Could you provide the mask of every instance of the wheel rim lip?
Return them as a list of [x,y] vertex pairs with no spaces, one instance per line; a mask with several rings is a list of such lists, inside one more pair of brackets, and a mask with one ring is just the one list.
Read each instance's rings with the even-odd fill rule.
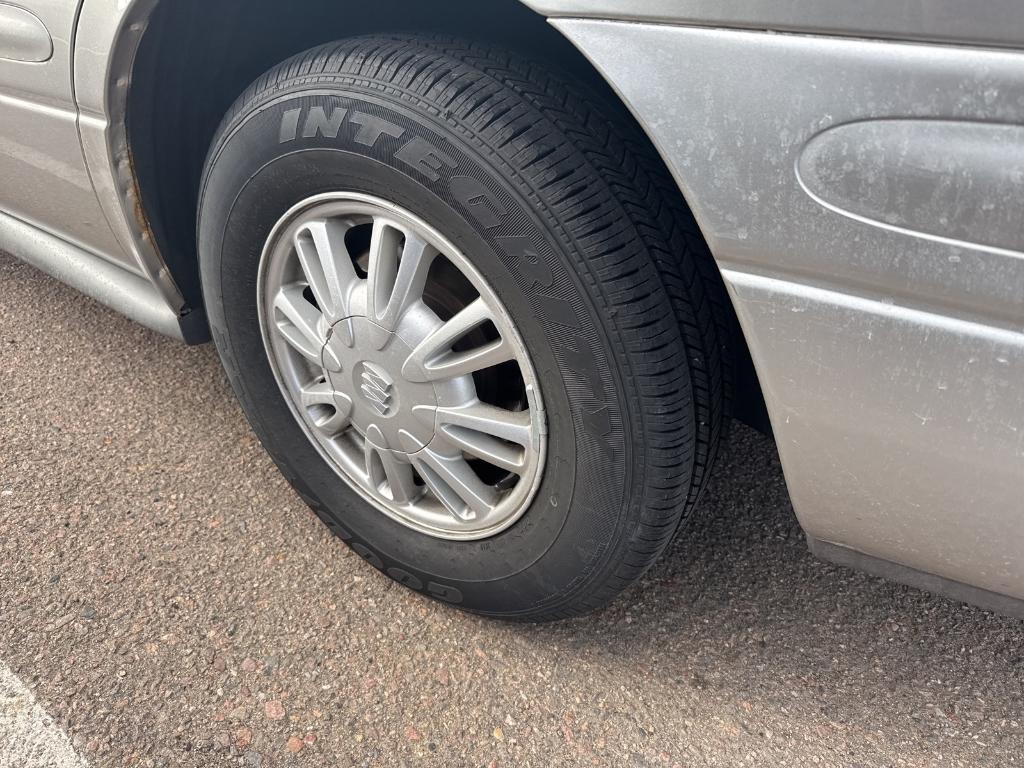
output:
[[[412,212],[380,197],[359,192],[337,191],[310,196],[290,208],[272,228],[261,252],[257,278],[257,305],[261,336],[269,365],[288,408],[311,444],[340,478],[374,508],[405,527],[436,538],[458,541],[473,541],[492,537],[514,525],[525,513],[535,497],[543,478],[547,449],[547,431],[540,385],[529,354],[514,321],[492,287],[467,257],[444,235]],[[450,514],[452,525],[433,525],[428,518],[420,517],[373,494],[352,475],[362,474],[341,465],[335,451],[328,450],[324,440],[310,427],[281,363],[279,348],[288,349],[288,345],[273,327],[273,312],[269,309],[277,292],[268,274],[274,266],[279,276],[287,267],[287,260],[297,258],[286,234],[303,226],[303,221],[331,216],[314,217],[312,213],[328,206],[346,204],[377,209],[376,213],[360,212],[354,215],[389,216],[412,226],[465,276],[498,319],[503,340],[507,332],[525,385],[532,427],[533,445],[526,448],[529,470],[519,477],[512,493],[499,501],[497,507],[507,503],[509,508],[491,524],[481,528],[463,525],[455,526],[456,518]],[[287,350],[284,354],[286,360],[294,354]]]

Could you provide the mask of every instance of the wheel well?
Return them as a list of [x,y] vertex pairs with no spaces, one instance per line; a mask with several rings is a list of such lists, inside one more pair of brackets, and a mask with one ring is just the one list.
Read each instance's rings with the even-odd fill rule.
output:
[[[260,75],[289,56],[320,44],[355,35],[376,32],[413,31],[439,32],[484,39],[555,64],[606,95],[611,103],[621,103],[586,59],[540,16],[516,0],[447,0],[441,5],[404,0],[376,0],[372,3],[344,3],[337,0],[304,0],[299,11],[291,3],[245,0],[156,0],[134,60],[126,109],[127,136],[142,205],[158,250],[190,307],[202,307],[195,228],[200,180],[208,149],[224,114],[239,95]],[[737,323],[734,343],[737,403],[740,417],[748,409],[744,401],[756,401],[747,421],[767,425],[757,380]]]

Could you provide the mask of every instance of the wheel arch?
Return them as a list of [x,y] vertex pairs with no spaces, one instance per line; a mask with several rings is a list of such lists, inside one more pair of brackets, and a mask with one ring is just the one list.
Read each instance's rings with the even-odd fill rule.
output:
[[[422,31],[481,37],[559,65],[621,105],[627,120],[637,121],[592,64],[566,38],[520,0],[494,0],[485,4],[470,0],[447,0],[443,11],[407,0],[379,0],[371,5],[322,0],[307,0],[300,13],[280,2],[253,3],[249,0],[136,0],[123,18],[109,58],[127,71],[110,73],[112,97],[123,99],[122,108],[112,110],[115,120],[123,114],[124,155],[130,168],[129,204],[139,235],[150,242],[168,275],[183,295],[186,307],[202,308],[195,231],[200,179],[209,144],[225,112],[250,83],[275,64],[308,48],[343,37],[374,32]],[[735,323],[733,349],[736,415],[763,430],[769,427],[760,389],[739,324]],[[191,341],[206,340],[199,333]]]

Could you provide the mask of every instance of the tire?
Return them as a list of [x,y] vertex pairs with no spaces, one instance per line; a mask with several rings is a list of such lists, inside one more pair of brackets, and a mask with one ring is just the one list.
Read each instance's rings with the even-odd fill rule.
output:
[[[255,431],[288,480],[322,520],[363,558],[401,584],[469,611],[513,620],[564,619],[602,606],[643,574],[665,548],[704,487],[726,417],[725,316],[717,274],[677,190],[627,120],[608,121],[618,110],[595,103],[577,86],[504,52],[446,38],[386,35],[349,39],[295,56],[258,79],[231,108],[212,144],[200,193],[199,244],[202,284],[213,335],[229,379]],[[297,204],[335,193],[386,202],[442,234],[505,309],[528,360],[520,367],[534,371],[543,408],[528,409],[532,419],[543,419],[543,459],[528,504],[492,534],[459,540],[411,527],[344,479],[297,416],[262,320],[276,305],[261,304],[274,234]]]

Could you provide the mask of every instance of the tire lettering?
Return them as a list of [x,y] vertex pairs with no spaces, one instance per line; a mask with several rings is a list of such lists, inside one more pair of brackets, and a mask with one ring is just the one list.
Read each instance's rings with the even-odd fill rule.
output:
[[454,587],[438,584],[434,582],[429,582],[427,586],[427,592],[432,596],[443,601],[455,604],[461,603],[464,599],[461,591]]
[[301,108],[286,111],[283,115],[279,135],[279,143],[286,143],[295,139],[297,135],[298,125],[302,112]]
[[[418,576],[398,566],[386,566],[382,558],[362,543],[352,541],[352,534],[339,524],[317,499],[299,489],[299,479],[286,471],[286,477],[299,494],[302,499],[328,527],[331,531],[347,543],[354,552],[367,562],[404,586],[418,592],[424,592],[440,600],[454,604],[461,603],[464,599],[461,591],[452,586],[429,581],[424,589],[424,581]],[[282,472],[287,464],[282,465]]]
[[531,292],[544,307],[542,313],[546,319],[571,328],[579,328],[578,319],[569,302],[552,296],[544,291],[553,287],[554,279],[551,268],[541,260],[534,245],[528,237],[516,236],[495,238],[498,246],[514,259],[514,263],[517,269],[525,278],[532,279]]
[[549,288],[554,283],[553,274],[549,266],[542,261],[531,239],[524,236],[495,238],[498,244],[508,255],[514,259],[520,273],[525,277],[532,279],[535,288]]
[[[528,236],[496,238],[498,246],[514,259],[513,264],[524,277],[534,280],[530,290],[537,302],[543,305],[542,314],[546,319],[576,330],[580,330],[579,320],[568,301],[544,293],[554,285],[554,277],[550,267],[540,259],[538,250]],[[600,403],[596,409],[583,408],[582,421],[588,432],[593,436],[606,456],[612,457],[614,453],[608,439],[611,429],[607,406],[600,401],[603,381],[589,346],[579,333],[574,333],[569,342],[562,345],[563,358],[571,370],[587,383],[589,392]]]
[[383,134],[398,139],[405,133],[403,128],[381,118],[361,112],[354,112],[349,120],[360,127],[353,140],[372,149]]
[[394,567],[389,567],[386,572],[388,576],[403,585],[416,591],[422,591],[423,587],[422,581],[410,573],[400,568]]
[[594,364],[593,356],[584,343],[578,336],[573,336],[571,347],[567,345],[563,348],[565,358],[571,369],[587,382],[590,391],[596,395],[602,389],[602,379]]
[[588,432],[598,438],[597,443],[608,458],[614,458],[614,453],[608,440],[611,430],[611,422],[607,407],[603,405],[595,409],[584,408],[582,421]]
[[459,175],[451,180],[450,187],[452,195],[469,210],[470,214],[483,226],[488,229],[492,229],[500,225],[507,210],[492,192],[481,182],[473,178]]
[[452,169],[456,168],[454,161],[447,155],[420,137],[415,137],[398,150],[394,157],[401,162],[416,170],[430,180],[436,182],[441,178],[438,172],[445,165]]
[[303,138],[312,138],[319,135],[325,138],[337,138],[344,120],[348,112],[346,108],[338,107],[332,108],[331,117],[327,117],[324,107],[320,106],[315,106],[310,109],[305,122],[302,134]]

